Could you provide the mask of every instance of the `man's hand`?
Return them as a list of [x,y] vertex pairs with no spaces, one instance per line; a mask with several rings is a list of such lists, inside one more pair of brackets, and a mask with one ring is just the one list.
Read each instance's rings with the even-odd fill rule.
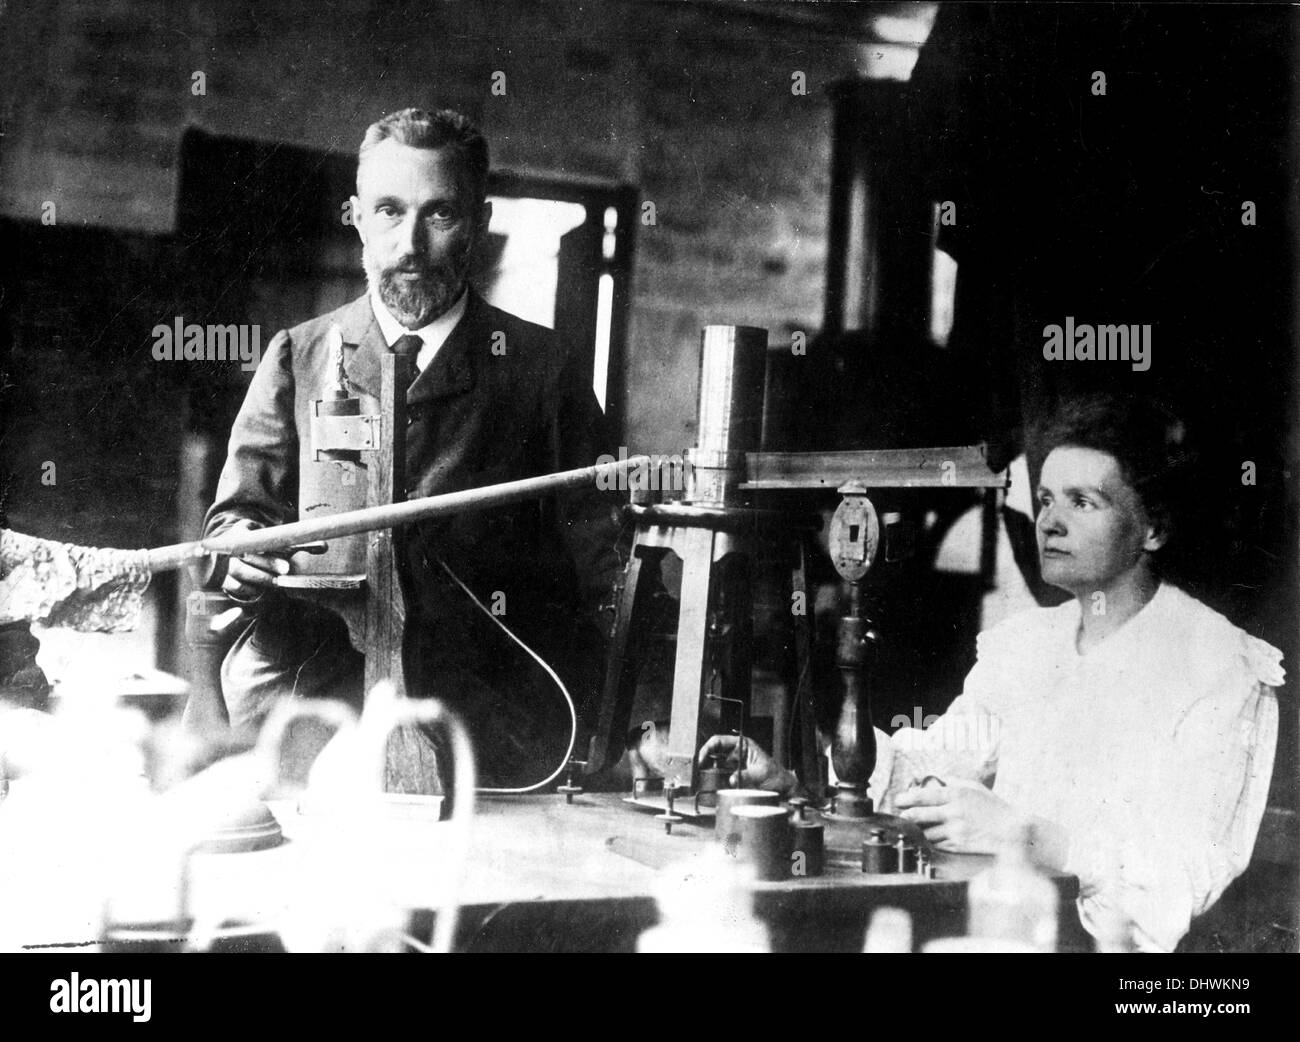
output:
[[1011,806],[982,785],[965,779],[953,779],[942,785],[915,786],[897,795],[895,804],[902,817],[922,827],[927,839],[940,849],[965,853],[995,853],[1015,827],[1027,822]]
[[270,554],[248,554],[241,557],[231,557],[228,563],[227,572],[221,588],[233,601],[246,604],[258,601],[273,585],[274,577],[289,574],[291,564],[284,557]]
[[751,739],[744,739],[743,766],[737,753],[741,738],[731,735],[715,735],[700,749],[699,764],[704,764],[712,753],[726,753],[727,762],[736,764],[741,768],[731,775],[729,781],[732,786],[742,788],[758,788],[787,794],[797,789],[798,779],[793,773],[783,768],[770,755]]
[[[287,554],[277,551],[257,554],[251,553],[226,558],[226,573],[222,581],[221,590],[234,601],[241,604],[252,604],[260,600],[272,587],[275,577],[289,574],[291,568]],[[249,519],[240,519],[221,531],[220,535],[258,530],[262,525]],[[216,576],[211,573],[204,583],[211,583]]]

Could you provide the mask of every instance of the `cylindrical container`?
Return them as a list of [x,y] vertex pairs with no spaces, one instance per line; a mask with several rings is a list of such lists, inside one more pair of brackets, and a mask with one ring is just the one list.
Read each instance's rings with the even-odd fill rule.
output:
[[734,490],[744,479],[745,453],[758,451],[761,442],[767,343],[767,329],[743,326],[709,325],[702,330],[696,447],[691,451],[686,500],[699,505],[718,506],[732,505],[743,499]]
[[733,834],[738,837],[733,853],[754,866],[757,879],[765,881],[777,881],[789,878],[791,867],[791,829],[786,811],[778,806],[767,806],[750,804],[732,808]]
[[757,451],[761,435],[763,388],[768,334],[766,329],[745,326],[709,325],[702,331],[697,445],[701,450],[724,453]]
[[970,880],[968,891],[968,936],[988,938],[998,937],[1033,946],[1040,951],[1054,952],[1057,946],[1059,897],[1055,885],[1032,861],[1032,832],[1027,825],[1015,829],[1006,838],[993,865]]
[[873,874],[887,874],[896,872],[898,858],[894,847],[889,841],[883,828],[873,828],[862,846],[862,872]]
[[[359,419],[361,415],[361,399],[356,397],[334,397],[312,401],[315,416],[326,417],[354,417]],[[312,445],[315,461],[328,460],[340,462],[361,463],[361,453],[354,449],[341,449],[323,445]]]
[[709,808],[716,807],[718,802],[717,793],[727,787],[730,771],[725,767],[714,761],[710,766],[700,769],[695,801],[697,808],[702,807]]
[[[313,418],[313,444],[300,446],[298,462],[298,508],[300,517],[314,517],[360,509],[367,505],[368,476],[359,451],[330,448],[321,432],[321,444],[316,444],[316,422]],[[329,538],[325,554],[301,555],[295,559],[295,573],[311,575],[358,575],[366,572],[368,536],[364,534]],[[379,411],[373,399],[347,398],[325,398],[311,402],[315,418],[357,417],[358,424],[364,415]]]
[[779,807],[779,797],[777,793],[759,789],[724,789],[717,792],[717,807],[715,819],[715,837],[726,844],[735,831],[732,815],[735,808],[746,805],[758,805],[772,807]]

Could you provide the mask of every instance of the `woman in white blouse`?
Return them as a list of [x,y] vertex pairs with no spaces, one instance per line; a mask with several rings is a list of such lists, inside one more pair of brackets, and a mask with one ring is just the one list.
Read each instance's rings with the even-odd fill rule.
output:
[[[1175,532],[1172,504],[1180,481],[1181,427],[1160,411],[1137,401],[1094,396],[1069,403],[1039,433],[1045,456],[1038,487],[1037,539],[1043,579],[1074,596],[1062,606],[1024,611],[978,636],[978,661],[949,710],[928,729],[878,733],[879,756],[871,787],[883,809],[911,818],[943,850],[989,853],[1012,826],[1029,822],[1039,863],[1078,875],[1080,920],[1093,933],[1126,919],[1139,948],[1169,951],[1249,862],[1270,784],[1277,730],[1276,688],[1284,681],[1280,653],[1161,577],[1159,555]],[[740,782],[781,788],[792,779],[758,750],[752,750]],[[927,774],[942,777],[945,786],[911,784]]]
[[[1037,490],[1037,537],[1043,580],[1074,595],[1065,605],[1021,613],[979,636],[978,657],[960,696],[930,731],[897,732],[889,787],[895,811],[923,826],[929,839],[950,850],[985,851],[1010,823],[1030,819],[1040,862],[1079,875],[1081,920],[1094,933],[1103,917],[1129,919],[1139,948],[1169,951],[1249,862],[1269,789],[1277,730],[1275,688],[1282,683],[1281,654],[1161,577],[1158,556],[1176,530],[1171,503],[1179,481],[1181,427],[1144,403],[1092,396],[1069,403],[1040,433],[1046,453]],[[918,769],[968,783],[903,788]]]

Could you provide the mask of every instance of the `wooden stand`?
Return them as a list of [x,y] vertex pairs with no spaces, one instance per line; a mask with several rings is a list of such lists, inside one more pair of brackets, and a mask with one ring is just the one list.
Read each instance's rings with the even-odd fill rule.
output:
[[[367,695],[380,680],[391,680],[400,698],[408,695],[403,664],[406,607],[399,574],[399,550],[403,528],[380,527],[366,533],[364,578],[352,575],[308,575],[283,577],[276,585],[328,607],[345,617],[353,642],[365,655],[364,684]],[[330,442],[320,435],[314,447],[318,452],[366,453],[366,507],[399,503],[406,499],[405,434],[407,426],[407,391],[414,378],[414,355],[405,337],[381,357],[381,380],[377,420],[340,430]],[[442,794],[434,742],[422,731],[412,727],[395,730],[389,739],[385,783],[387,792],[407,794]]]
[[802,533],[820,528],[820,519],[745,508],[716,508],[670,505],[631,508],[638,523],[632,551],[617,604],[617,614],[600,714],[587,767],[589,774],[617,761],[624,749],[640,661],[632,636],[646,622],[647,592],[667,553],[673,553],[683,562],[666,784],[688,792],[694,790],[705,700],[718,697],[724,709],[732,702],[740,702],[747,722],[755,707],[751,698],[752,636],[751,580],[756,560],[786,547],[786,604],[801,602],[802,613],[794,613],[795,655],[786,695],[767,708],[772,721],[772,752],[782,763],[789,760],[790,691],[800,714],[803,753],[816,755],[810,678],[811,620],[807,596]]

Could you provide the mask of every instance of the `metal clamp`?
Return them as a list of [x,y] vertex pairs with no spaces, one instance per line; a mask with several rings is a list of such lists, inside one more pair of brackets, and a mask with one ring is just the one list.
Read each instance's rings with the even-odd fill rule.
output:
[[377,451],[382,439],[382,417],[378,415],[332,415],[315,412],[310,416],[310,434],[312,447],[316,453],[344,451]]

